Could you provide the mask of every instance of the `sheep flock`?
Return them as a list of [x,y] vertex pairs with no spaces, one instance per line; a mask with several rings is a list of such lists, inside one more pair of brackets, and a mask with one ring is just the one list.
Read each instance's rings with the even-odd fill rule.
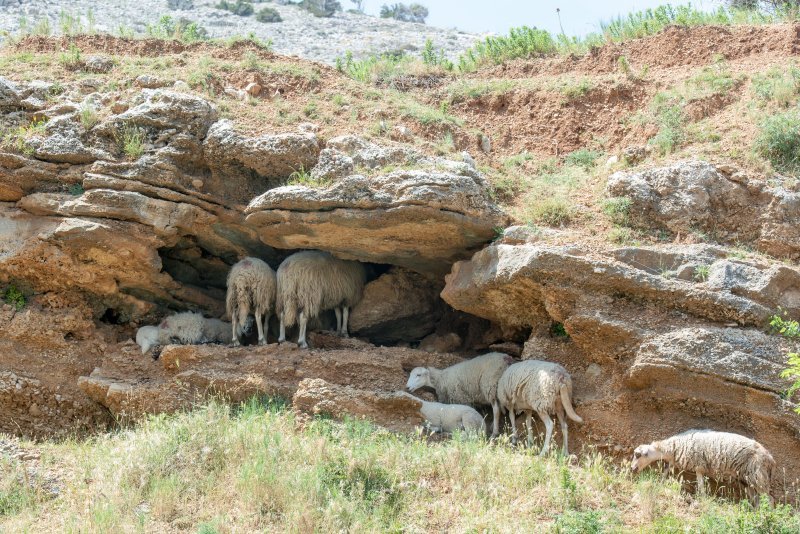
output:
[[[143,355],[163,345],[217,343],[239,345],[254,318],[260,346],[267,344],[269,317],[275,313],[279,322],[278,343],[286,342],[286,329],[298,325],[298,346],[308,348],[306,336],[309,323],[327,310],[334,310],[336,317],[336,334],[347,338],[349,311],[361,300],[367,277],[364,265],[359,262],[343,260],[323,251],[302,251],[289,255],[275,270],[260,258],[248,257],[233,265],[227,278],[226,312],[231,322],[205,317],[198,312],[185,311],[163,318],[158,324],[139,327],[135,336]],[[508,354],[494,352],[472,358],[444,369],[417,367],[410,371],[405,390],[396,393],[420,402],[420,414],[429,430],[435,432],[463,432],[468,436],[487,438],[487,423],[475,407],[492,407],[491,440],[500,436],[501,414],[508,414],[512,444],[517,445],[517,416],[525,415],[528,447],[533,446],[533,413],[544,423],[545,433],[540,455],[548,453],[554,429],[553,414],[559,421],[563,454],[568,455],[568,419],[581,424],[584,420],[574,410],[572,379],[565,368],[553,362],[530,360],[517,361]],[[669,464],[673,469],[696,473],[698,487],[702,492],[705,476],[722,481],[736,480],[745,488],[748,498],[755,503],[764,494],[771,500],[770,489],[775,462],[768,450],[752,439],[729,432],[695,429],[635,447],[630,469],[635,474],[657,460]],[[439,402],[427,401],[409,394],[423,388],[432,388]]]

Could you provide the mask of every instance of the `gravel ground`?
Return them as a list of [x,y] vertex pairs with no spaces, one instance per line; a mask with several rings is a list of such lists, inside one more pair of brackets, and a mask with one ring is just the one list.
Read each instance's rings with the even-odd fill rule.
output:
[[404,50],[413,53],[421,49],[427,39],[432,39],[437,49],[444,50],[448,57],[454,58],[481,37],[459,31],[435,28],[420,24],[378,18],[358,13],[341,12],[330,18],[319,18],[294,5],[280,5],[270,2],[254,2],[255,12],[268,6],[277,10],[283,19],[281,23],[260,23],[254,15],[242,17],[214,7],[218,0],[194,0],[194,8],[187,10],[169,10],[166,0],[106,0],[99,2],[92,0],[0,0],[0,30],[13,34],[19,32],[24,20],[29,27],[48,17],[54,33],[60,33],[59,15],[63,12],[75,17],[80,16],[85,28],[89,26],[87,14],[92,11],[95,31],[118,33],[121,26],[138,34],[146,33],[147,25],[157,22],[162,15],[168,14],[176,18],[184,17],[195,21],[205,27],[211,37],[220,38],[253,34],[262,39],[272,39],[275,52],[287,55],[293,55],[330,64],[350,50],[357,58],[377,52]]

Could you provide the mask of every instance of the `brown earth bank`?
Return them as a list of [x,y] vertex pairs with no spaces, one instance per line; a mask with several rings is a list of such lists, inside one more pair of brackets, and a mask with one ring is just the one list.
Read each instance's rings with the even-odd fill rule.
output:
[[[797,267],[800,190],[787,180],[778,180],[724,151],[750,140],[753,128],[737,123],[750,83],[742,79],[729,94],[690,95],[687,114],[741,137],[718,142],[710,164],[701,160],[707,145],[693,146],[666,160],[651,159],[650,148],[632,151],[646,161],[600,168],[584,188],[570,193],[592,209],[572,223],[551,228],[516,225],[498,199],[493,173],[522,150],[548,157],[590,145],[614,156],[623,148],[647,142],[658,126],[622,119],[647,110],[658,91],[679,90],[723,54],[730,77],[780,65],[797,52],[795,25],[766,27],[671,28],[652,38],[605,46],[582,58],[537,59],[484,69],[458,83],[513,84],[453,98],[454,86],[403,92],[360,84],[327,67],[271,54],[244,42],[228,47],[92,36],[65,39],[27,38],[0,53],[0,59],[17,68],[0,77],[0,125],[6,133],[0,146],[0,287],[8,303],[0,311],[0,432],[40,438],[85,434],[132,422],[145,414],[186,409],[210,394],[236,402],[258,394],[292,398],[296,411],[306,414],[366,416],[396,431],[410,431],[420,423],[418,403],[398,394],[415,365],[444,367],[489,350],[562,363],[573,376],[576,409],[586,423],[571,426],[573,452],[599,448],[623,458],[638,444],[696,427],[738,432],[763,442],[779,464],[773,492],[794,502],[800,470],[800,423],[780,375],[792,342],[766,332],[770,317],[784,310],[788,318],[800,318],[800,271]],[[352,310],[351,340],[313,332],[308,351],[291,344],[235,347],[212,345],[162,347],[157,361],[132,342],[137,328],[184,309],[223,319],[227,272],[242,257],[257,256],[276,268],[292,251],[315,248],[367,264],[368,278],[362,301]],[[659,238],[621,244],[606,239],[598,195],[628,198],[627,228],[658,233]],[[615,73],[621,54],[651,74],[640,78]],[[53,58],[74,44],[82,49],[80,64],[69,66]],[[456,121],[430,122],[445,98]],[[589,79],[586,91],[563,92],[582,77]],[[454,146],[443,151],[435,146],[449,132]],[[268,325],[268,341],[275,342],[275,318]],[[324,316],[317,329],[331,328],[332,316]]]

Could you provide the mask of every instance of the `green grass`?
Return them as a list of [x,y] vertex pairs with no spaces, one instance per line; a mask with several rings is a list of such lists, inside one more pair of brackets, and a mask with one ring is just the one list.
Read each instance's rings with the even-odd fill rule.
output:
[[14,307],[18,311],[24,308],[27,302],[25,295],[13,284],[7,286],[1,297],[5,303]]
[[759,132],[754,142],[754,148],[756,153],[768,160],[777,171],[794,175],[800,174],[800,112],[794,109],[784,112],[769,116],[763,120],[759,128]]
[[793,105],[797,102],[797,97],[800,92],[800,68],[794,65],[791,65],[786,69],[773,68],[763,74],[757,74],[752,77],[752,90],[759,102],[763,104],[773,103],[779,107],[787,108]]
[[687,120],[683,110],[683,99],[668,93],[658,93],[654,99],[651,109],[653,120],[658,127],[658,132],[649,142],[663,155],[673,153],[681,147],[686,140],[685,124]]
[[121,151],[132,160],[137,159],[144,154],[145,131],[142,129],[132,124],[124,125],[118,135],[118,141]]
[[460,437],[440,442],[391,433],[362,420],[347,419],[341,423],[319,417],[300,427],[292,411],[282,401],[252,401],[232,407],[210,400],[190,412],[148,418],[137,426],[85,439],[37,443],[41,456],[40,468],[58,473],[61,490],[56,496],[46,491],[40,478],[25,480],[19,460],[0,462],[0,531],[7,532],[347,532],[532,532],[557,533],[616,532],[623,533],[690,532],[795,532],[800,524],[797,513],[785,506],[754,508],[704,496],[692,498],[682,493],[678,480],[650,470],[636,477],[597,452],[582,455],[574,463],[557,456],[538,457],[535,450],[515,449],[502,439],[495,444]]
[[613,223],[618,225],[627,226],[630,224],[630,209],[633,201],[627,197],[612,197],[603,200],[601,208],[604,214],[608,216]]
[[333,183],[329,180],[318,179],[314,177],[301,166],[299,170],[292,172],[285,185],[296,185],[308,187],[316,189],[328,188]]

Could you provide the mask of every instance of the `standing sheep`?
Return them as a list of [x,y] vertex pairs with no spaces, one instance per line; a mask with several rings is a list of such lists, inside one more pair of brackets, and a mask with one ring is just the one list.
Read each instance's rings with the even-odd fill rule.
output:
[[734,433],[692,429],[663,440],[641,445],[634,450],[631,468],[634,473],[643,469],[653,462],[659,460],[667,462],[673,468],[696,473],[698,488],[703,488],[704,477],[708,476],[718,480],[735,479],[741,482],[746,488],[748,498],[754,503],[758,501],[758,496],[766,494],[769,498],[771,480],[775,465],[774,459],[766,448],[754,440]]
[[417,367],[411,371],[407,385],[407,390],[414,391],[423,387],[432,387],[436,392],[437,397],[440,402],[473,405],[491,405],[493,410],[493,438],[499,436],[499,427],[500,409],[497,398],[498,381],[513,359],[510,355],[493,352],[456,364],[445,369],[439,369],[431,367]]
[[427,423],[430,429],[436,432],[447,432],[451,433],[458,430],[462,430],[472,435],[480,435],[485,436],[486,426],[482,417],[474,408],[460,404],[448,404],[426,401],[404,392],[397,392],[422,403],[420,413]]
[[254,314],[258,332],[258,344],[263,345],[267,344],[266,330],[276,297],[276,273],[268,264],[257,258],[247,257],[234,265],[229,273],[227,280],[226,309],[231,321],[233,346],[240,346],[240,337],[244,332],[246,322],[250,313]]
[[179,344],[230,343],[231,339],[231,331],[230,324],[216,319],[205,319],[201,314],[192,312],[181,312],[165,318],[158,326],[143,326],[137,332],[136,340],[142,349],[143,354],[155,345]]
[[501,407],[508,411],[512,427],[512,440],[516,443],[516,411],[526,412],[527,421],[528,445],[533,443],[532,424],[532,414],[534,410],[544,422],[546,431],[544,443],[539,455],[544,455],[549,447],[553,429],[553,422],[549,414],[556,414],[560,423],[563,440],[563,453],[568,456],[568,426],[564,415],[577,422],[584,422],[575,412],[572,406],[572,385],[571,378],[566,369],[556,363],[534,360],[528,360],[510,365],[500,378],[497,388],[497,395]]
[[298,345],[307,349],[306,332],[308,321],[326,310],[335,309],[337,323],[337,334],[347,337],[349,309],[361,300],[364,285],[366,281],[366,272],[361,262],[341,260],[326,252],[318,251],[303,251],[291,255],[282,262],[277,271],[277,297],[276,308],[280,321],[279,343],[286,340],[285,327],[299,323]]

